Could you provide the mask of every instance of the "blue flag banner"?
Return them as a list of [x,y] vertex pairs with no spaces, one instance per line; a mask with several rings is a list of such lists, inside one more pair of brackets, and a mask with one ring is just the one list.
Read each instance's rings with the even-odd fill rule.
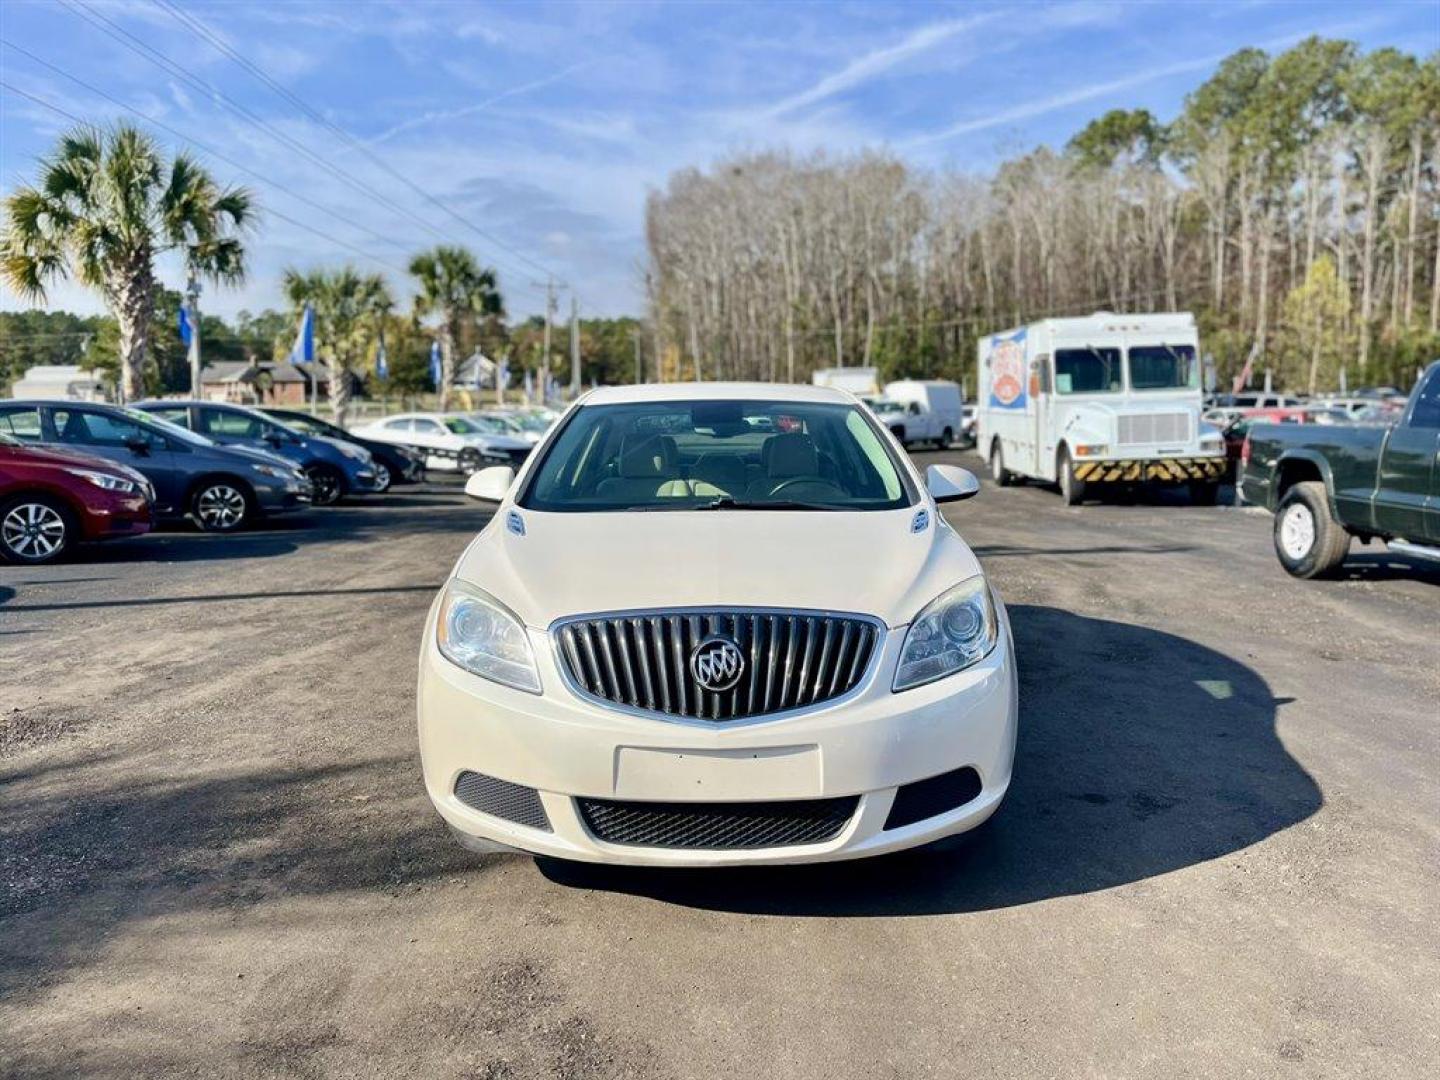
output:
[[289,355],[289,361],[293,364],[311,363],[314,359],[314,311],[312,306],[308,304],[304,308],[294,344]]
[[193,337],[193,330],[188,306],[182,305],[178,312],[178,332],[183,344],[190,347]]
[[508,361],[502,359],[499,364],[496,377],[496,383],[497,389],[508,388],[510,371]]
[[530,402],[533,396],[534,385],[531,371],[527,370],[524,375],[523,390],[526,401]]
[[377,376],[381,379],[388,379],[388,358],[384,342],[382,340],[377,344],[377,349],[375,365]]
[[441,360],[441,349],[438,341],[433,341],[430,353],[430,372],[432,381],[437,391],[441,386],[442,367]]

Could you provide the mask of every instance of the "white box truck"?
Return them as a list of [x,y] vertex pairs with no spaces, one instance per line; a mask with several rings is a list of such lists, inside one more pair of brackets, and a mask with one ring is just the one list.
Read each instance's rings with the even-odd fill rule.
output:
[[897,380],[885,385],[882,398],[871,406],[905,447],[927,441],[943,447],[951,445],[962,430],[963,391],[957,382],[942,380]]
[[1003,486],[1022,476],[1058,484],[1067,505],[1080,504],[1091,485],[1141,482],[1188,485],[1195,502],[1214,503],[1227,461],[1219,428],[1201,420],[1202,396],[1197,330],[1191,313],[1120,315],[1100,312],[1088,317],[1050,319],[988,336],[978,343],[977,451],[989,461],[992,477]]

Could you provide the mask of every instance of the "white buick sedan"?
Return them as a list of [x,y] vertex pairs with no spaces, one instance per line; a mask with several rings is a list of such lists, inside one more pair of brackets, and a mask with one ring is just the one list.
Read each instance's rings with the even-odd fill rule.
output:
[[931,465],[923,478],[869,410],[844,391],[813,387],[715,383],[602,389],[584,396],[556,425],[517,476],[506,466],[473,474],[466,491],[499,505],[494,517],[463,553],[429,613],[419,659],[419,744],[429,796],[462,843],[479,851],[506,848],[584,861],[672,866],[811,862],[859,857],[910,847],[977,827],[996,811],[1010,782],[1017,727],[1016,664],[1006,611],[970,549],[938,512],[938,504],[974,496],[978,483],[965,469]]

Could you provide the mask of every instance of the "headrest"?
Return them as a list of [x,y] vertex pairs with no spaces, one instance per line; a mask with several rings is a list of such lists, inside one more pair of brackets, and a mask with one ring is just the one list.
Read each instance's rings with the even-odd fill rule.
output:
[[812,438],[806,434],[792,433],[772,436],[765,444],[762,452],[765,457],[768,477],[809,476],[818,475],[818,455]]
[[619,475],[626,478],[660,478],[664,476],[665,454],[661,438],[656,436],[628,436],[622,439],[619,458]]

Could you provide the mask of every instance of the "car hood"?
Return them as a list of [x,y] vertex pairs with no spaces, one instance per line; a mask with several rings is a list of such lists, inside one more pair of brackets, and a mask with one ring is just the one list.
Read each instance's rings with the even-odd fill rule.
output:
[[134,469],[109,459],[64,446],[24,444],[18,447],[4,447],[5,451],[15,452],[19,460],[26,464],[40,464],[62,466],[78,466],[133,478],[139,475]]
[[[560,617],[609,611],[702,606],[786,607],[870,614],[895,627],[909,622],[925,604],[954,584],[981,572],[977,559],[956,533],[926,509],[926,527],[911,531],[921,507],[882,512],[692,511],[593,513],[545,513],[513,508],[507,502],[460,558],[455,575],[492,594],[532,627],[545,628]],[[513,513],[523,522],[523,536],[505,524]]]
[[519,437],[484,433],[473,433],[462,436],[466,443],[488,451],[505,451],[520,450],[527,451],[533,448],[533,444]]

